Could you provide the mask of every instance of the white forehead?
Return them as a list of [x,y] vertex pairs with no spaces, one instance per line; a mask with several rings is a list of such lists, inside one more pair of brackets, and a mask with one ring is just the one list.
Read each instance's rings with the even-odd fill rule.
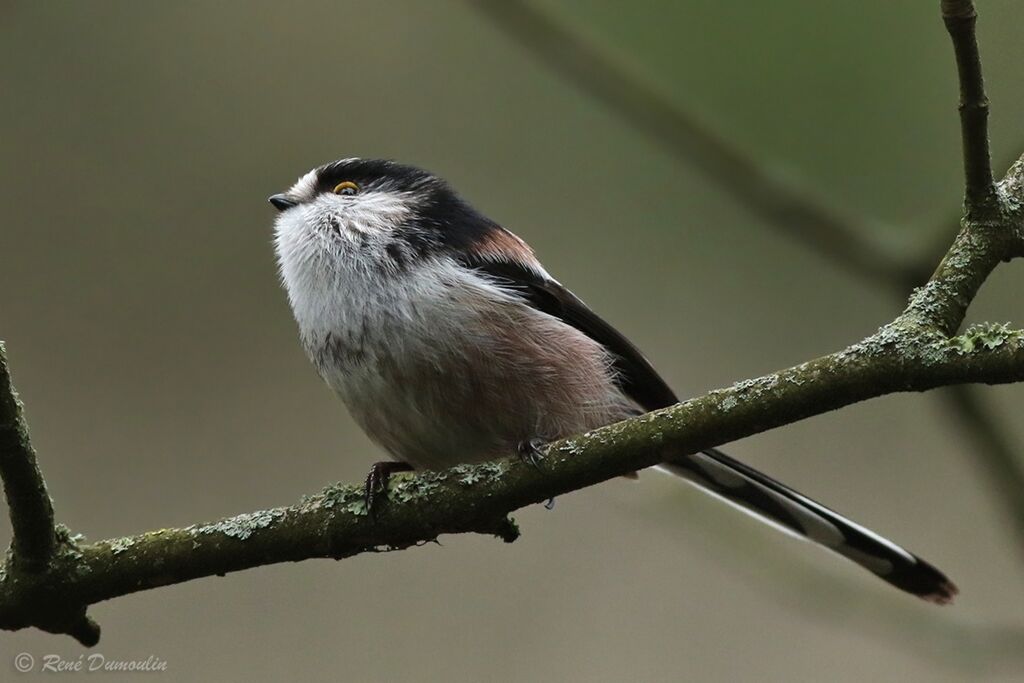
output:
[[[288,194],[296,198],[309,199],[313,198],[316,189],[318,177],[318,169],[313,169],[299,178],[295,184],[289,189]],[[360,160],[356,157],[341,159],[339,163],[352,162]]]
[[316,186],[317,176],[317,171],[314,169],[299,178],[295,184],[289,189],[288,194],[297,198],[308,199],[312,198]]

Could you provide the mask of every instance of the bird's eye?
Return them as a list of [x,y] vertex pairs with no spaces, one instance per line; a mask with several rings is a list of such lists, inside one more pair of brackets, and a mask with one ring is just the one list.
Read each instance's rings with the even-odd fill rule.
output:
[[359,186],[355,183],[351,181],[344,181],[339,183],[335,186],[333,191],[335,194],[349,196],[357,194],[359,190]]

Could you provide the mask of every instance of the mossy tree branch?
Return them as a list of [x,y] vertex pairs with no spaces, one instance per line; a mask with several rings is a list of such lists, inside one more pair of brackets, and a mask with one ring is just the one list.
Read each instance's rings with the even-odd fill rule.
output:
[[[659,463],[669,457],[712,447],[884,394],[968,383],[1002,383],[1024,381],[1024,332],[1004,325],[980,325],[956,335],[967,309],[984,280],[999,263],[1024,254],[1024,158],[990,194],[982,196],[984,211],[968,212],[959,235],[927,284],[914,292],[902,314],[870,336],[838,352],[665,409],[552,444],[541,471],[513,459],[395,478],[387,501],[375,517],[367,516],[359,486],[336,486],[293,506],[251,513],[215,522],[86,544],[52,525],[52,511],[43,530],[53,540],[25,540],[30,558],[36,543],[50,548],[42,570],[28,571],[18,558],[18,539],[0,577],[0,628],[12,630],[32,626],[53,632],[68,633],[88,645],[98,640],[99,628],[84,614],[88,605],[134,592],[269,564],[313,558],[343,558],[362,553],[405,548],[433,540],[443,533],[488,533],[512,542],[519,533],[507,515],[517,509]],[[37,467],[21,453],[22,462],[3,472],[6,490],[18,494],[23,484],[8,485],[8,480],[19,482],[29,461],[42,487]],[[0,384],[0,402],[20,412],[10,381]],[[16,426],[27,446],[27,432],[20,418],[2,423]],[[11,502],[12,518],[23,504]]]
[[342,558],[366,552],[405,548],[435,539],[443,533],[491,533],[511,542],[518,534],[507,513],[655,464],[674,454],[688,453],[728,442],[883,394],[926,389],[963,382],[1001,383],[1024,380],[1024,333],[999,326],[974,329],[952,338],[917,322],[917,302],[902,316],[863,341],[839,352],[652,413],[553,444],[541,471],[512,459],[410,476],[396,475],[388,501],[374,518],[366,514],[360,486],[334,487],[297,505],[242,515],[216,522],[85,544],[68,539],[54,559],[47,583],[26,585],[19,575],[8,573],[0,583],[0,628],[35,627],[33,599],[44,593],[49,603],[81,606],[151,588],[274,563],[315,558]]

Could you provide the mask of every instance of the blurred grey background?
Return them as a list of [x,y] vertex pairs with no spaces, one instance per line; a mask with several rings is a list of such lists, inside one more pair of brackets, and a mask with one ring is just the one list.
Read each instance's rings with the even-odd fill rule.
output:
[[[293,502],[335,480],[356,481],[380,456],[307,364],[276,278],[267,198],[313,166],[346,155],[390,157],[426,167],[449,178],[480,209],[531,242],[552,272],[639,344],[682,394],[696,394],[835,350],[871,332],[898,311],[899,302],[772,231],[719,190],[524,52],[464,2],[8,2],[1,3],[0,328],[60,520],[95,540]],[[91,608],[104,630],[98,650],[109,658],[167,660],[166,680],[952,681],[978,677],[1012,680],[1022,671],[1024,579],[1020,542],[981,476],[968,444],[934,396],[900,395],[869,402],[731,445],[729,451],[929,558],[963,589],[956,605],[940,610],[900,594],[859,569],[762,526],[666,478],[611,482],[517,514],[525,536],[513,546],[468,535],[400,553],[268,567],[137,594]],[[872,238],[913,256],[955,225],[961,191],[955,68],[936,2],[781,0],[771,3],[537,0],[782,175],[865,221]],[[985,0],[980,24],[998,175],[1024,144],[1021,9],[1013,0]],[[972,311],[971,319],[1020,320],[1020,264],[999,268]],[[0,635],[0,678],[12,677],[15,652],[81,654],[71,639],[27,631]],[[985,389],[987,401],[1022,445],[1019,387]]]

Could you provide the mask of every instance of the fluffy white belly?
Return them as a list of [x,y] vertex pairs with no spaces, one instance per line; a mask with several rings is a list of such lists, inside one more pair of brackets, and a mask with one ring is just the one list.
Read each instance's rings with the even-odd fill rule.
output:
[[316,307],[328,315],[301,325],[306,348],[325,381],[339,394],[365,432],[397,458],[421,468],[437,468],[506,455],[522,442],[534,438],[550,440],[591,429],[636,413],[635,407],[614,383],[605,349],[581,332],[539,311],[474,272],[459,267],[435,265],[431,268],[354,285],[330,305]]

